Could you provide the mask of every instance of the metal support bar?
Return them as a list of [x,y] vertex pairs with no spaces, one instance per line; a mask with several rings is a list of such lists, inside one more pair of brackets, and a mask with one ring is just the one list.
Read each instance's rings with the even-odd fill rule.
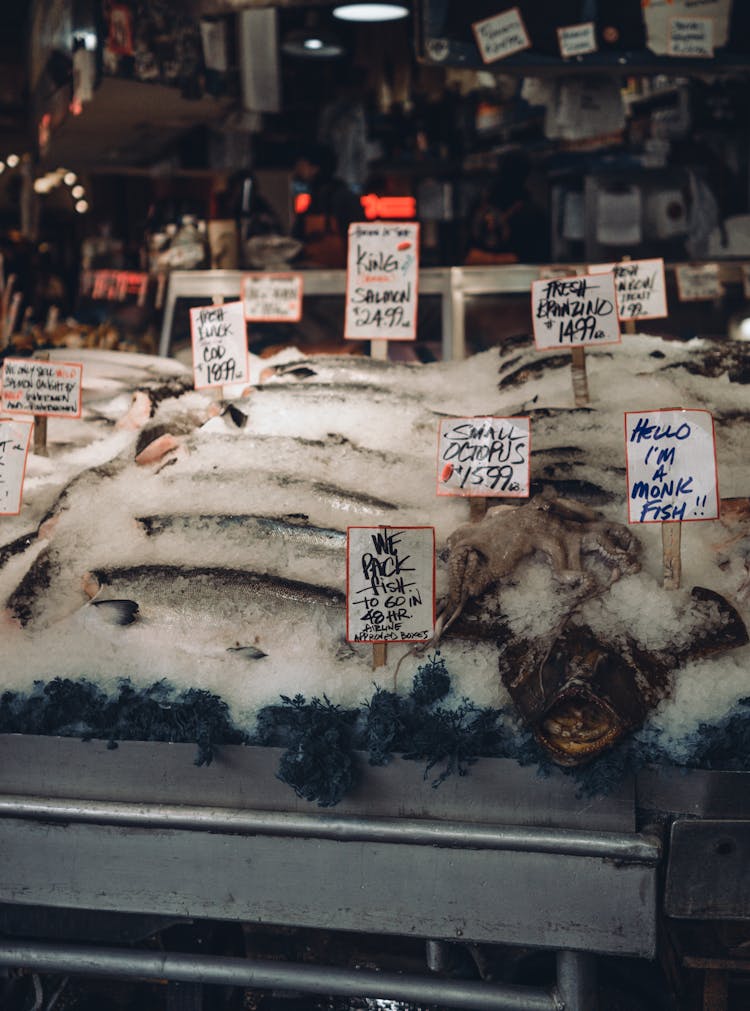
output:
[[583,1007],[563,1005],[554,991],[509,984],[504,985],[458,980],[446,980],[399,973],[355,970],[295,963],[267,962],[237,958],[31,942],[14,943],[0,942],[0,965],[21,966],[35,972],[55,972],[110,977],[154,978],[185,982],[225,985],[264,990],[296,990],[312,994],[380,998],[421,1003],[436,1003],[478,1011],[584,1011]]
[[557,970],[558,992],[565,1011],[598,1011],[598,1000],[595,958],[591,954],[569,951],[560,951],[557,955]]
[[624,863],[654,865],[660,860],[661,845],[658,839],[643,835],[574,830],[485,825],[470,823],[408,819],[368,818],[195,806],[167,805],[0,795],[0,818],[12,818],[175,829],[328,839],[357,842],[404,843],[416,845],[561,854],[609,859]]

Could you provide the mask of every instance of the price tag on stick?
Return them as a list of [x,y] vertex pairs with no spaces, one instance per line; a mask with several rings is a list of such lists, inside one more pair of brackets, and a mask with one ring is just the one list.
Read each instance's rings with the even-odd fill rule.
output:
[[[672,409],[646,412],[626,412],[625,417],[626,456],[628,499],[628,518],[630,523],[655,523],[678,525],[682,522],[712,520],[719,517],[719,498],[714,427],[712,415],[709,411]],[[678,588],[680,575],[679,534],[667,533],[663,528],[665,587]]]
[[531,305],[535,344],[538,350],[569,347],[574,351],[572,377],[576,407],[588,404],[588,390],[586,377],[584,351],[587,346],[617,343],[621,342],[613,274],[606,273],[568,278],[541,279],[531,283]]
[[[411,643],[428,642],[434,634],[435,611],[435,536],[433,527],[348,527],[347,532],[347,615],[346,638],[348,642],[381,645],[391,642]],[[384,650],[374,651],[375,657],[385,659]]]
[[530,417],[475,417],[441,420],[439,425],[437,495],[495,497],[528,497],[530,478]]
[[624,258],[621,262],[589,265],[589,274],[613,273],[614,277],[619,320],[628,322],[647,319],[664,318],[668,316],[664,262],[662,258],[631,260]]
[[33,421],[10,418],[0,418],[0,515],[18,515],[21,509],[23,485],[33,426]]
[[416,339],[416,324],[418,289],[419,245],[419,225],[407,223],[374,222],[370,223],[355,223],[349,226],[345,322],[345,339],[355,339],[412,341]]
[[249,381],[249,362],[243,301],[190,309],[191,335],[192,339],[194,379],[195,389],[221,386]]
[[82,411],[81,395],[82,367],[81,363],[73,363],[23,358],[5,358],[2,374],[2,411],[9,413],[29,413],[39,416],[56,416],[80,419]]

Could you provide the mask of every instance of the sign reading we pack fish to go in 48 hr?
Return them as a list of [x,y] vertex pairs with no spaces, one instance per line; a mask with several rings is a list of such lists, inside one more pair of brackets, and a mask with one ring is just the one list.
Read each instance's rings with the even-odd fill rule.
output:
[[419,240],[419,225],[410,223],[401,224],[385,222],[357,223],[349,225],[345,324],[345,339],[415,340],[418,290]]
[[663,258],[588,265],[589,274],[603,274],[611,272],[614,276],[619,320],[629,320],[663,318],[668,315],[664,263]]
[[475,417],[441,420],[439,427],[437,495],[527,497],[529,493],[530,463],[530,417]]
[[347,641],[365,643],[410,642],[429,641],[433,636],[435,612],[435,536],[433,527],[348,527],[347,532]]
[[720,515],[714,427],[712,415],[708,411],[692,409],[675,409],[625,413],[625,425],[629,523],[694,521],[716,519]]
[[532,315],[535,343],[538,350],[571,346],[621,343],[614,278],[611,273],[575,277],[539,280],[532,282],[531,291]]
[[301,319],[302,311],[303,281],[301,274],[283,273],[259,273],[244,274],[242,282],[242,295],[246,320],[260,322],[296,322]]
[[220,305],[190,309],[191,332],[193,353],[194,384],[197,389],[247,382],[249,378],[249,364],[246,325],[242,301]]
[[21,507],[23,482],[33,426],[33,422],[19,419],[0,419],[0,515],[19,515]]
[[1,409],[6,412],[31,413],[42,416],[62,416],[80,419],[82,411],[81,393],[82,377],[82,365],[78,363],[55,362],[15,358],[7,358],[3,364]]

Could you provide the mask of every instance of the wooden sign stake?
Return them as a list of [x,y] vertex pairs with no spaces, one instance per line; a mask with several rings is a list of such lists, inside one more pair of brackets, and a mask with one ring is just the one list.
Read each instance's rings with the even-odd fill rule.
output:
[[387,661],[387,643],[383,642],[379,642],[372,645],[372,669],[375,670],[386,665]]
[[488,503],[488,498],[481,496],[473,496],[469,498],[469,516],[470,522],[480,522],[487,513]]
[[[33,451],[35,455],[48,457],[47,438],[47,425],[48,419],[46,415],[40,415],[34,414],[34,434]],[[35,358],[40,361],[49,361],[49,352],[38,352]]]
[[586,371],[585,350],[584,346],[574,346],[571,350],[572,355],[571,372],[575,407],[589,406],[589,396]]
[[681,578],[681,522],[662,522],[661,526],[663,557],[663,585],[665,589],[675,590],[680,588]]
[[388,360],[388,340],[384,339],[372,339],[371,342],[370,354],[372,359],[386,361]]

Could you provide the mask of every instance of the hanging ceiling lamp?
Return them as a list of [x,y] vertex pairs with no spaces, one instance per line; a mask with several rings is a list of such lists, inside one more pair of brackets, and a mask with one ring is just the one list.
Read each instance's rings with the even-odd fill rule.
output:
[[337,57],[345,52],[343,44],[335,33],[319,25],[316,12],[308,12],[304,28],[291,31],[285,35],[281,47],[283,52],[288,55],[321,59]]
[[393,2],[354,2],[337,6],[333,10],[333,16],[341,20],[363,22],[382,22],[401,19],[409,15],[409,9],[402,4]]

